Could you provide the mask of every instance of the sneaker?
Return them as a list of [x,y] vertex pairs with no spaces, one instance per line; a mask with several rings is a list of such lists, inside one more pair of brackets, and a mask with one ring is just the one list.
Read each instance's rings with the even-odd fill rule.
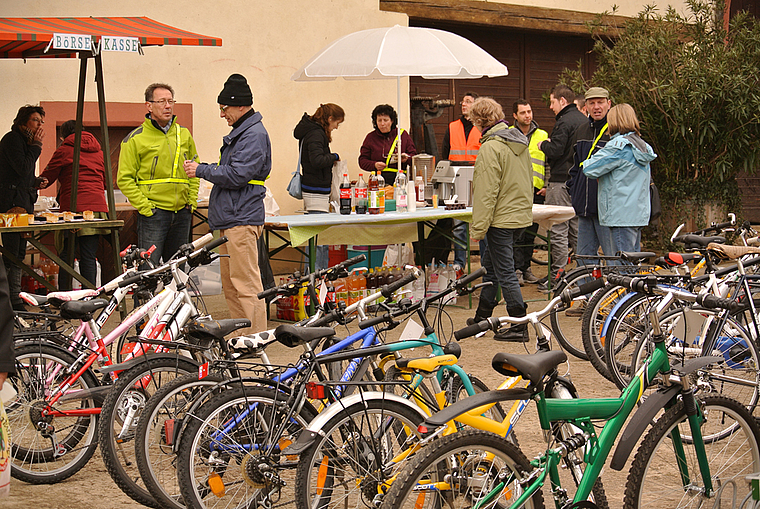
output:
[[524,287],[525,283],[522,272],[518,270],[515,273],[517,277],[519,286],[522,287]]
[[528,330],[526,325],[522,325],[500,330],[494,334],[494,339],[498,341],[507,342],[518,342],[525,343],[530,341]]
[[537,285],[537,290],[541,293],[548,294],[549,292],[548,286],[546,282],[542,282]]
[[539,278],[535,276],[532,272],[530,268],[527,269],[523,271],[522,272],[522,277],[525,282],[525,283],[532,284],[539,282]]

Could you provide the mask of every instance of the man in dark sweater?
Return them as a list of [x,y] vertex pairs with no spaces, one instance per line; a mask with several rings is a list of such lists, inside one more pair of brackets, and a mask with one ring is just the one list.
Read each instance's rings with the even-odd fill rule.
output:
[[[538,148],[543,151],[546,156],[546,164],[550,169],[545,202],[548,205],[571,206],[571,200],[566,184],[569,176],[568,172],[573,165],[573,149],[572,140],[573,134],[578,127],[587,121],[586,117],[578,110],[574,102],[575,94],[567,85],[557,85],[552,91],[550,97],[550,107],[555,113],[556,122],[551,133],[550,138],[540,143]],[[552,226],[550,236],[552,251],[551,278],[556,278],[567,262],[569,247],[575,245],[577,237],[577,217],[568,221]],[[547,291],[547,285],[541,284],[539,290]]]

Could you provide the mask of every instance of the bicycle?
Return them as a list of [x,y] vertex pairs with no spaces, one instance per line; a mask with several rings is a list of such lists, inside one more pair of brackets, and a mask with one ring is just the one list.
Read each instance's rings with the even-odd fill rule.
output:
[[[90,344],[90,348],[71,352],[61,347],[40,341],[16,346],[16,375],[7,379],[17,394],[6,406],[9,419],[15,430],[12,440],[12,473],[15,478],[32,483],[52,483],[68,478],[82,468],[93,454],[97,446],[96,427],[101,408],[100,402],[111,386],[101,386],[93,370],[96,361],[102,373],[110,378],[118,378],[118,373],[132,365],[112,366],[106,345],[113,342],[170,295],[170,291],[165,291],[152,299],[105,337],[101,336],[92,314],[108,305],[108,301],[100,299],[61,302],[60,306],[66,316],[81,321],[81,332]],[[143,332],[150,333],[153,329],[149,327]],[[120,284],[128,286],[123,279]],[[202,240],[208,243],[210,237]]]
[[[723,485],[733,483],[741,495],[749,493],[750,487],[744,484],[745,475],[760,471],[759,429],[755,420],[742,404],[724,396],[696,398],[689,376],[718,358],[711,357],[698,358],[684,365],[671,365],[657,311],[653,309],[649,314],[651,326],[656,333],[653,338],[654,350],[618,398],[561,400],[545,397],[546,377],[567,357],[563,352],[541,352],[531,355],[497,354],[491,362],[495,371],[510,376],[518,374],[532,381],[527,389],[494,391],[460,401],[426,420],[418,430],[425,435],[425,446],[397,478],[384,498],[381,507],[385,509],[405,507],[409,503],[418,508],[443,504],[449,507],[543,507],[542,485],[549,480],[556,507],[565,507],[570,502],[559,481],[557,466],[564,456],[574,451],[582,451],[586,467],[572,502],[576,508],[587,498],[630,414],[637,409],[622,435],[610,463],[611,468],[621,470],[637,441],[660,411],[664,412],[645,436],[633,460],[626,485],[624,508],[704,506],[719,496]],[[542,430],[549,439],[546,451],[531,461],[516,447],[500,437],[476,429],[437,439],[450,420],[487,403],[506,401],[527,396],[535,400]],[[609,281],[635,291],[651,292],[657,280],[611,275]],[[476,324],[459,332],[461,336],[525,321],[519,318],[501,317]],[[553,424],[565,422],[578,426],[580,432],[563,440],[555,440],[549,433]],[[732,307],[731,301],[710,295],[693,297],[704,306]],[[661,382],[659,390],[637,407],[644,390],[651,384]],[[597,419],[607,421],[598,433],[594,423]]]
[[[447,391],[439,381],[443,373],[458,368],[456,362],[458,355],[436,355],[414,359],[396,359],[396,369],[413,377],[409,382],[390,386],[403,388],[408,397],[404,400],[391,400],[382,393],[363,393],[349,400],[341,399],[324,410],[299,437],[295,444],[285,451],[300,454],[296,480],[296,502],[299,509],[318,507],[322,509],[344,506],[356,507],[377,505],[397,474],[419,449],[419,435],[416,431],[420,419],[419,406],[426,414],[446,407]],[[530,400],[515,400],[506,414],[497,403],[481,407],[476,411],[458,417],[447,424],[446,433],[454,433],[466,425],[491,430],[516,445],[514,428]],[[542,310],[528,314],[525,320],[535,328],[539,350],[549,351],[551,331],[540,321],[562,302],[565,306],[582,292],[590,293],[600,286],[600,280],[576,290],[568,289],[554,299]],[[577,398],[577,391],[570,380],[555,373],[549,393],[556,398]],[[510,376],[500,384],[499,389],[521,391],[525,383],[519,376]],[[595,485],[592,499],[602,507],[606,507],[606,498],[601,481]],[[578,470],[580,462],[571,458],[565,466],[579,480],[582,472]],[[433,381],[433,393],[429,395],[420,390],[423,378]],[[552,431],[560,436],[570,435],[569,427],[558,426]],[[469,393],[465,400],[481,397],[489,392]],[[376,322],[381,319],[392,320],[392,316],[371,319]],[[462,398],[451,398],[452,403]]]

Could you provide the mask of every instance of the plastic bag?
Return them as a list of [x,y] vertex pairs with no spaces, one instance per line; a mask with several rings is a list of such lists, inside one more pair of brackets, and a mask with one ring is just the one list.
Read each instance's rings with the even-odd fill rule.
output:
[[332,169],[331,191],[330,196],[330,202],[340,203],[340,187],[344,173],[348,173],[346,161],[339,160],[334,163]]
[[383,266],[396,266],[403,267],[406,265],[414,265],[414,255],[411,243],[405,243],[403,244],[396,244],[388,245],[386,248],[383,261]]
[[301,174],[300,171],[295,171],[287,187],[288,194],[294,198],[298,199],[302,199]]
[[10,492],[11,468],[11,449],[9,421],[1,399],[0,400],[0,497],[9,496]]

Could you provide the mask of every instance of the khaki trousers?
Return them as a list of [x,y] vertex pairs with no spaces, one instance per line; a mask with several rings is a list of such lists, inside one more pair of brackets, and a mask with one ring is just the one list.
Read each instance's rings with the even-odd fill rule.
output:
[[259,300],[256,295],[263,291],[258,261],[257,241],[263,231],[263,225],[243,225],[220,231],[221,235],[227,236],[228,242],[220,246],[220,254],[229,254],[229,257],[220,257],[222,283],[227,304],[232,318],[249,318],[253,326],[249,329],[239,329],[235,334],[242,335],[267,330],[266,307],[265,300]]

